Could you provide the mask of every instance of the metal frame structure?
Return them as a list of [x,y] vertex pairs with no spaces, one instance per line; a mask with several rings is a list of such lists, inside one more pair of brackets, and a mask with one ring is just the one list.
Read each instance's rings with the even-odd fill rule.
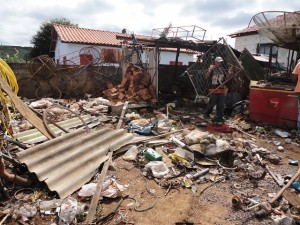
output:
[[232,68],[234,72],[224,83],[226,86],[230,81],[230,87],[234,89],[237,92],[243,88],[243,83],[238,81],[241,75],[242,75],[243,67],[224,38],[221,38],[218,42],[211,47],[206,53],[199,56],[197,62],[195,63],[185,71],[183,75],[187,74],[189,77],[195,90],[196,94],[195,102],[197,102],[209,95],[208,90],[207,81],[204,77],[210,65],[214,63],[214,59],[218,56],[222,57],[224,61],[222,66],[224,73],[228,73],[229,69]]
[[184,40],[186,40],[195,39],[199,41],[203,41],[206,33],[206,30],[202,28],[195,25],[189,25],[191,26],[186,26],[172,27],[172,26],[165,28],[157,28],[153,29],[152,34],[155,32],[159,33],[160,37],[163,34],[167,35],[164,37],[169,38],[180,38]]

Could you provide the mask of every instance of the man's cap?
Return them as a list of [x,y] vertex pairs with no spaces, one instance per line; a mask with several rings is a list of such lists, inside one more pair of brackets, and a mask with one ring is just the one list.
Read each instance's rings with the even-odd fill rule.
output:
[[223,61],[222,57],[216,57],[215,60],[215,62],[223,62]]

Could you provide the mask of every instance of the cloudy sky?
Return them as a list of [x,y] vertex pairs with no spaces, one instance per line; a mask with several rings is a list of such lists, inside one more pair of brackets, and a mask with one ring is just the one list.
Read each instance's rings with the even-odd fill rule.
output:
[[49,1],[37,0],[0,0],[1,4],[0,11],[1,18],[0,23],[0,44],[5,45],[10,45],[31,46],[30,41],[40,28],[41,23],[50,21],[52,19],[61,18],[65,18],[69,20],[74,24],[78,24],[79,27],[120,32],[124,28],[133,31],[137,34],[150,35],[157,34],[153,29],[166,27],[171,23],[173,27],[196,25],[206,30],[205,40],[216,40],[221,37],[226,37],[229,44],[233,45],[234,41],[226,35],[247,27],[251,19],[254,15],[263,11],[295,11],[300,10],[300,2],[297,0],[290,1],[284,0],[253,0],[249,1],[241,0],[113,0],[53,0]]

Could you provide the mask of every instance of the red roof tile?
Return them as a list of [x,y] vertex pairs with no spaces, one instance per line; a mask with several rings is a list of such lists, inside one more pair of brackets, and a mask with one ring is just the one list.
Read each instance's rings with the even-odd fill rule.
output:
[[254,25],[243,29],[230,34],[227,36],[234,37],[241,36],[247,34],[254,33],[258,33],[258,27],[255,25]]
[[[117,32],[106,31],[90,29],[75,27],[77,26],[72,26],[60,25],[56,24],[55,26],[54,24],[54,29],[61,41],[67,43],[78,43],[82,44],[99,45],[111,46],[120,47],[123,41],[124,40],[117,39],[116,36],[130,36],[130,34],[124,34]],[[140,37],[149,39],[153,37],[150,36],[136,35],[137,38],[141,38]]]

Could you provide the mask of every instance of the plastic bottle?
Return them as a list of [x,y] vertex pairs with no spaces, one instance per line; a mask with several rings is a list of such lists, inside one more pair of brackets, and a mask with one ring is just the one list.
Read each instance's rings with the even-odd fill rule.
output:
[[161,161],[162,159],[162,155],[153,149],[152,148],[148,148],[144,151],[143,152],[143,153],[147,159],[148,158],[151,161]]

